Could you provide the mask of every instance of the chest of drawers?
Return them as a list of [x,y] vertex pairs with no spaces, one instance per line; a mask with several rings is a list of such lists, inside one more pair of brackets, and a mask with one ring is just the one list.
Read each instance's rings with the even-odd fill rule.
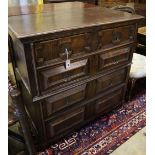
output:
[[[36,130],[35,134],[38,139],[38,143],[42,145],[42,146],[63,136],[67,133],[83,125],[98,116],[103,115],[123,103],[132,57],[136,44],[137,30],[138,24],[142,17],[138,15],[133,15],[104,8],[94,7],[92,8],[80,8],[68,9],[50,12],[9,17],[9,34],[11,38],[13,47],[14,66],[16,78],[21,89],[24,102],[30,117]],[[70,62],[70,66],[66,68],[65,64],[68,59]]]

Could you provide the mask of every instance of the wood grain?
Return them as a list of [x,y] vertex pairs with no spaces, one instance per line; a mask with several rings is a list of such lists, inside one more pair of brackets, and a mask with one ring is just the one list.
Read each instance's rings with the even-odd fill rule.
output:
[[10,31],[18,38],[22,38],[34,36],[38,36],[42,34],[49,34],[53,33],[66,31],[66,30],[82,28],[87,27],[91,27],[95,26],[102,25],[112,24],[120,22],[131,21],[136,20],[144,18],[143,17],[139,15],[130,15],[132,14],[122,12],[99,7],[85,8],[80,8],[82,7],[78,8],[73,8],[60,10],[56,10],[52,12],[44,13],[30,14],[26,15],[14,16],[9,17],[8,21],[9,23],[9,31]]

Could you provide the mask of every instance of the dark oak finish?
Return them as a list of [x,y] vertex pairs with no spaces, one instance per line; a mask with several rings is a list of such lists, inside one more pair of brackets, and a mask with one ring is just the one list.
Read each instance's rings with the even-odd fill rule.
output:
[[47,132],[48,134],[48,138],[51,138],[62,133],[67,130],[71,128],[74,128],[74,126],[81,123],[85,121],[85,107],[79,107],[81,108],[77,108],[69,110],[64,113],[58,117],[54,118],[50,123],[46,125]]
[[56,3],[69,2],[73,2],[78,1],[86,3],[98,4],[97,3],[98,0],[44,0],[45,5],[47,3]]
[[[25,109],[22,99],[21,93],[17,87],[13,83],[11,80],[10,76],[9,79],[8,86],[9,94],[12,100],[12,104],[14,111],[14,116],[19,123],[20,123],[23,133],[24,139],[19,136],[20,135],[14,134],[14,136],[18,136],[17,137],[18,141],[19,140],[25,141],[28,151],[30,155],[36,155],[36,151],[34,143],[31,132],[27,114],[25,110]],[[15,133],[13,132],[9,133],[11,134]]]
[[112,27],[114,23],[119,23],[127,21],[133,21],[141,18],[141,16],[137,15],[132,15],[127,13],[119,12],[116,13],[116,11],[105,8],[96,7],[86,8],[86,9],[79,7],[81,8],[76,8],[72,7],[72,8],[64,10],[55,10],[54,12],[50,12],[46,13],[16,16],[12,16],[8,19],[9,21],[9,30],[18,38],[23,39],[27,37],[30,39],[31,38],[38,36],[42,36],[43,34],[47,34],[52,35],[52,34],[57,32],[58,33],[75,29],[84,28],[90,28],[95,26],[99,26],[113,24],[111,25]]
[[56,10],[58,11],[63,9],[63,10],[71,8],[73,9],[76,8],[83,8],[96,7],[93,4],[87,3],[76,2],[72,3],[73,2],[69,2],[65,3],[55,3],[51,5],[49,4],[45,4],[31,5],[27,5],[20,7],[22,6],[17,6],[9,7],[8,10],[8,16],[14,16],[23,15],[30,14],[45,13],[52,12]]
[[[57,3],[57,9],[51,11],[24,15],[12,16],[9,17],[9,33],[11,37],[13,46],[14,66],[18,83],[22,90],[22,94],[27,108],[37,130],[36,136],[41,148],[46,146],[49,142],[54,141],[63,136],[74,129],[83,125],[96,117],[109,111],[123,103],[131,62],[133,52],[136,46],[138,22],[144,17],[138,15],[134,15],[98,7],[86,8],[82,5],[68,9],[58,9],[59,5]],[[68,57],[71,62],[70,67],[66,68],[65,63]],[[55,4],[51,4],[48,8],[55,6]],[[75,3],[75,5],[79,4],[81,3]],[[61,2],[60,6],[63,6]]]
[[73,104],[77,104],[77,103],[82,101],[87,98],[86,94],[87,90],[86,88],[87,84],[79,86],[74,89],[71,89],[62,93],[56,95],[48,98],[43,101],[46,101],[42,103],[44,111],[44,116],[47,117],[48,117],[54,113],[59,111],[64,108]]
[[124,89],[125,91],[124,87],[120,88],[119,88],[115,90],[108,94],[104,95],[96,101],[96,105],[94,109],[95,109],[95,114],[102,114],[111,110],[112,109],[113,109],[118,106],[122,103],[122,96]]
[[126,11],[131,9],[131,12],[133,9],[135,13],[139,15],[141,15],[145,17],[141,22],[139,25],[139,27],[147,26],[146,25],[146,0],[142,1],[144,0],[140,1],[142,0],[98,0],[98,5],[102,7],[113,8],[124,11],[126,10]]
[[128,68],[124,68],[120,70],[112,73],[106,76],[103,76],[97,79],[96,82],[96,87],[97,93],[103,92],[107,89],[111,87],[115,86],[122,83],[126,83],[125,82],[127,76]]

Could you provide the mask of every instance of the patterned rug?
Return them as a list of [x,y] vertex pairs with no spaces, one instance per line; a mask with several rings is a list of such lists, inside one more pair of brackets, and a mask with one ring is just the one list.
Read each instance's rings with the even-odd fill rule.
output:
[[146,125],[146,110],[145,106],[146,102],[146,98],[145,91],[142,91],[136,95],[132,101],[126,103],[121,107],[118,109],[113,110],[113,111],[105,116],[102,116],[94,121],[88,124],[79,130],[67,136],[58,142],[54,144],[53,144],[47,149],[43,152],[38,155],[107,155],[111,153],[119,146],[141,129]]

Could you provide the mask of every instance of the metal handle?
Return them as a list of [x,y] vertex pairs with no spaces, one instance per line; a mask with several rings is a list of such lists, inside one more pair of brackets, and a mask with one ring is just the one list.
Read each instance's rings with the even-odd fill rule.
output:
[[119,32],[113,31],[112,38],[112,42],[113,44],[117,44],[120,43],[121,39],[120,41],[121,33]]
[[114,61],[114,64],[118,64],[118,62],[115,58],[113,61]]
[[67,82],[69,80],[66,78],[62,80],[65,82]]
[[59,53],[59,56],[63,59],[65,59],[67,56],[68,54],[68,59],[70,55],[71,57],[72,51],[67,49],[68,48],[65,48],[65,52],[61,53]]
[[90,46],[86,46],[83,48],[87,51],[91,51],[91,50]]
[[69,53],[67,48],[65,48],[65,53],[67,57],[67,61],[68,59],[68,57]]
[[114,64],[118,64],[118,61],[115,61]]
[[134,38],[131,34],[129,37],[130,40],[133,40]]
[[112,39],[112,43],[115,44],[121,43],[120,42],[121,40],[117,37],[116,39]]

